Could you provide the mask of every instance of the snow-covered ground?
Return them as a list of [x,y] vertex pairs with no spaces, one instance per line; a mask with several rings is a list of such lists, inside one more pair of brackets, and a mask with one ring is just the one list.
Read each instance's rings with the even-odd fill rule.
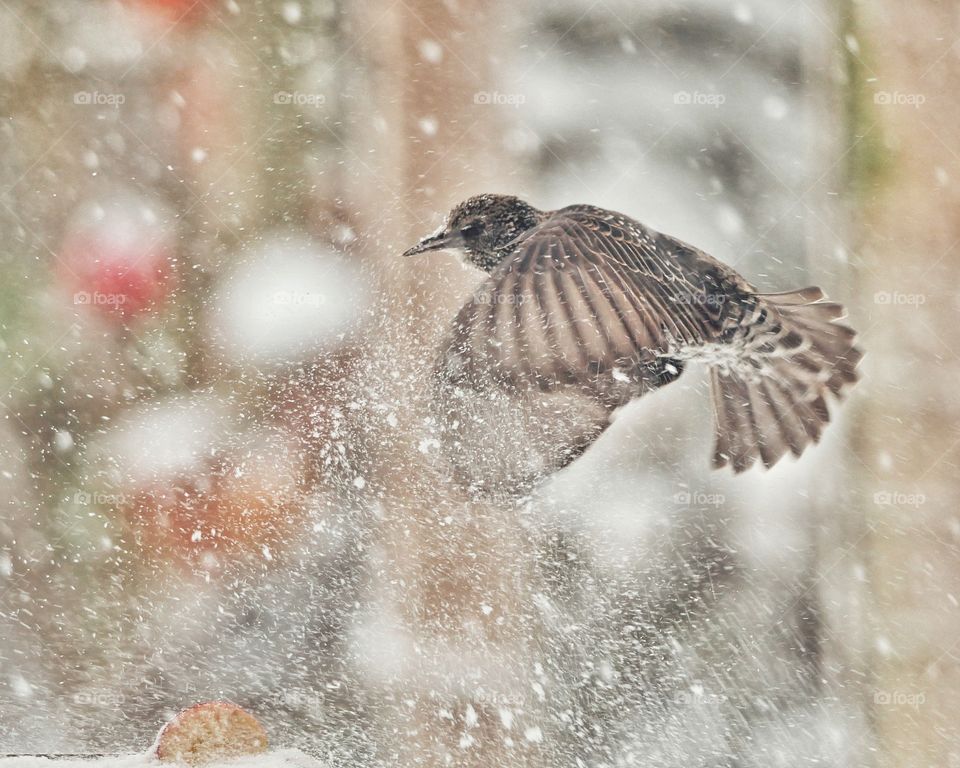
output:
[[[145,753],[118,755],[54,757],[32,756],[0,757],[0,765],[4,768],[158,768],[164,764],[152,754]],[[300,768],[323,768],[324,763],[296,749],[279,749],[262,754],[235,758],[217,762],[211,762],[204,764],[209,768]]]

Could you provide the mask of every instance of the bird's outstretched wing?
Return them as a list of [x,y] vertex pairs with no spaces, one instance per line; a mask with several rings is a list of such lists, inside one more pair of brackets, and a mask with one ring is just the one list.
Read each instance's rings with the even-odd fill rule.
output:
[[484,377],[507,385],[546,388],[575,384],[588,387],[611,377],[647,384],[663,383],[679,373],[677,363],[669,363],[671,354],[719,341],[756,307],[751,288],[731,270],[698,249],[645,228],[624,216],[584,205],[562,209],[517,241],[516,251],[497,268],[460,311],[448,351],[449,373],[481,381]]

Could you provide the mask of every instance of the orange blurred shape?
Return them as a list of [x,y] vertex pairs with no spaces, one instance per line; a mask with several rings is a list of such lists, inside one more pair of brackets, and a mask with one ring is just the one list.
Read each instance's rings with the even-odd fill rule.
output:
[[169,484],[148,486],[131,493],[123,507],[137,534],[141,545],[146,552],[165,559],[184,560],[193,565],[211,565],[229,559],[254,557],[269,562],[282,553],[297,539],[306,519],[302,478],[304,473],[302,460],[290,449],[256,451],[209,465],[198,478],[178,478]]

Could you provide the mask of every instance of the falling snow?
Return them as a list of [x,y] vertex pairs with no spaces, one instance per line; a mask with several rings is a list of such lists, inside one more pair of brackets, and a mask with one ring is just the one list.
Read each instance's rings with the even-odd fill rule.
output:
[[[244,768],[347,766],[741,766],[952,765],[960,751],[948,707],[960,592],[955,580],[960,518],[954,512],[957,354],[954,214],[960,150],[951,131],[952,10],[927,0],[906,11],[888,0],[844,10],[819,2],[705,0],[691,4],[529,0],[518,4],[261,0],[30,3],[0,2],[2,288],[0,298],[0,755],[0,768],[43,768],[52,754],[61,768],[146,768],[159,765],[149,739],[176,713],[201,702],[234,701],[264,724],[273,751],[229,763]],[[583,202],[626,213],[651,227],[645,258],[662,230],[691,245],[652,267],[664,285],[700,248],[739,271],[753,287],[740,296],[746,313],[760,295],[817,284],[846,307],[868,350],[862,381],[843,403],[830,402],[832,424],[801,458],[737,475],[709,468],[716,425],[703,358],[647,348],[612,365],[594,351],[608,342],[594,316],[580,324],[560,306],[533,342],[517,329],[551,307],[552,292],[524,293],[539,269],[516,272],[517,290],[492,300],[486,275],[447,249],[401,258],[418,239],[448,230],[447,211],[470,194],[517,193],[545,210]],[[668,291],[643,300],[671,306],[668,322],[614,330],[677,341],[695,318],[713,321],[729,296],[702,290],[692,310]],[[486,323],[513,329],[478,355],[490,376],[477,385],[463,341],[474,296]],[[561,247],[544,247],[558,285],[575,280]],[[533,377],[569,331],[574,359]],[[589,311],[612,287],[601,279],[581,302]],[[591,384],[607,385],[600,429]],[[811,428],[803,412],[781,430]]]

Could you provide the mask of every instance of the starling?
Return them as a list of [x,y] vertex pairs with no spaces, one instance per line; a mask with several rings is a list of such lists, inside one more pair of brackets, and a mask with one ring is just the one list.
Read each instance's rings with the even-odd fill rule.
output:
[[[449,404],[468,395],[494,403],[484,415],[449,420],[461,431],[455,441],[463,448],[463,423],[472,420],[488,431],[504,433],[504,420],[520,421],[529,430],[550,431],[550,421],[566,422],[552,437],[552,450],[536,459],[530,471],[544,474],[564,466],[596,439],[618,407],[678,378],[689,361],[708,365],[716,421],[713,467],[731,466],[738,474],[758,462],[769,469],[788,452],[798,456],[819,438],[829,418],[827,393],[839,398],[857,379],[856,367],[862,356],[851,328],[838,322],[846,315],[841,305],[827,301],[821,289],[812,287],[781,293],[760,293],[731,268],[693,246],[653,230],[624,215],[588,204],[544,212],[513,196],[486,194],[467,199],[451,211],[442,229],[405,252],[406,256],[442,249],[456,249],[488,276],[458,314],[438,364],[437,379]],[[506,416],[503,404],[534,393],[557,395],[541,410]]]

